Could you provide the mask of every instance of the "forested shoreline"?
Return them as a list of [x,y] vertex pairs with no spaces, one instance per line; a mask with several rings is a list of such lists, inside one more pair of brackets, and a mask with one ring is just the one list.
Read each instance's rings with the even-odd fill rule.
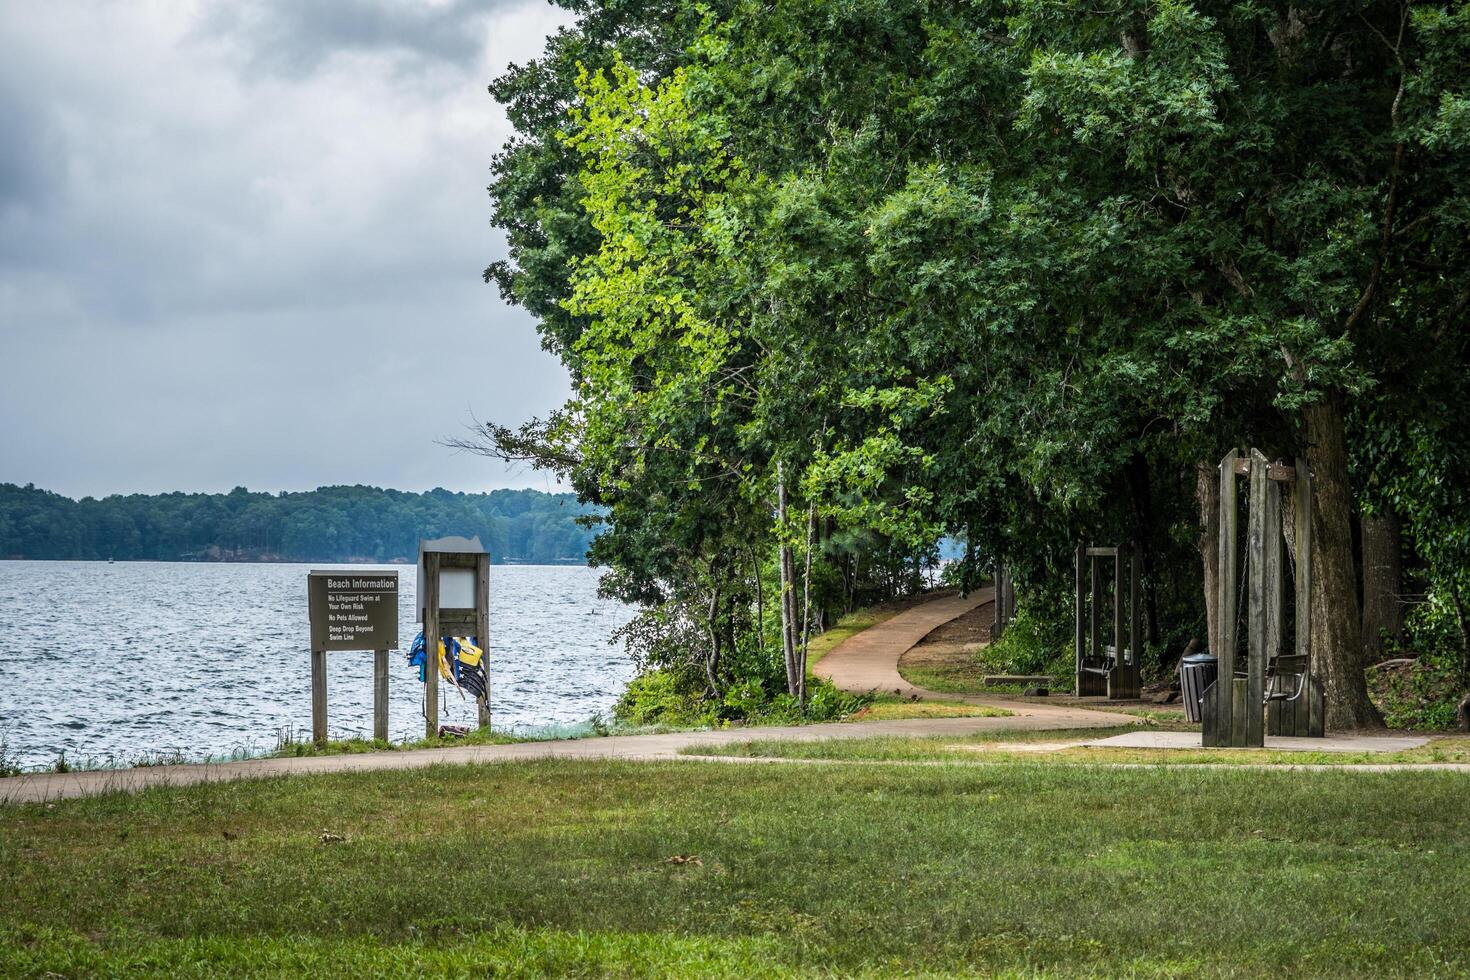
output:
[[301,492],[263,493],[237,488],[227,494],[183,493],[116,495],[76,500],[30,485],[0,484],[0,558],[73,560],[414,562],[419,538],[454,534],[480,537],[496,562],[583,563],[597,529],[585,522],[596,519],[598,509],[578,503],[574,495],[527,490],[497,490],[486,493],[462,493],[439,489],[415,493],[365,486],[336,486]]

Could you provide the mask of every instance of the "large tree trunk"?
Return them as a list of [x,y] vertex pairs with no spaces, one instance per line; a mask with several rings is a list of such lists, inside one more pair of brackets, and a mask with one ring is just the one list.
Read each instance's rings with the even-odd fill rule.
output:
[[1378,663],[1385,655],[1385,635],[1393,640],[1402,640],[1403,618],[1401,599],[1401,562],[1402,540],[1401,525],[1397,515],[1390,511],[1381,515],[1365,516],[1361,521],[1363,569],[1362,639],[1366,664]]
[[1196,498],[1199,508],[1201,532],[1198,545],[1202,561],[1202,576],[1207,625],[1207,644],[1209,651],[1219,657],[1221,653],[1219,642],[1220,628],[1217,606],[1220,577],[1219,558],[1219,527],[1220,479],[1216,465],[1208,462],[1196,463]]
[[1341,394],[1336,391],[1323,400],[1302,408],[1307,440],[1306,458],[1313,478],[1312,565],[1311,605],[1313,669],[1324,681],[1327,728],[1336,730],[1378,727],[1383,721],[1368,697],[1364,673],[1357,591],[1351,535],[1352,498],[1347,473],[1343,403]]

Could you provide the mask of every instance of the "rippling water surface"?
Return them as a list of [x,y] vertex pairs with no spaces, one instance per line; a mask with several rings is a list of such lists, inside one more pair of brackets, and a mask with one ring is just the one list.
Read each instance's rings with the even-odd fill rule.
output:
[[[25,766],[50,765],[63,750],[70,759],[130,761],[143,754],[180,751],[194,758],[273,748],[279,731],[311,732],[306,574],[312,567],[370,568],[357,566],[0,561],[0,738]],[[610,635],[631,616],[628,607],[596,598],[597,570],[569,566],[491,566],[491,668],[494,727],[518,730],[576,724],[610,708],[634,669]],[[331,735],[372,734],[372,653],[345,652],[328,654],[328,716]],[[403,656],[414,636],[414,568],[400,566],[400,650],[390,654],[390,736],[396,740],[423,734],[422,686]],[[475,724],[474,705],[440,686],[448,707],[445,723]]]

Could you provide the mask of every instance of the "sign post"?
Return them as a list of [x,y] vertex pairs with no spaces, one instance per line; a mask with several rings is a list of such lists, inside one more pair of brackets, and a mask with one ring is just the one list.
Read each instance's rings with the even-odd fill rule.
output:
[[[473,635],[488,657],[489,635],[489,556],[477,538],[450,537],[420,541],[417,581],[418,618],[423,625],[426,655],[425,684],[426,737],[432,739],[438,735],[438,697],[437,644],[440,637]],[[486,694],[478,702],[479,727],[488,728],[490,724],[489,691],[489,673],[486,669]]]
[[374,739],[386,741],[388,734],[388,651],[398,647],[398,573],[394,571],[313,571],[308,576],[312,680],[312,733],[314,742],[322,743],[327,739],[326,656],[327,651],[370,650],[374,651]]

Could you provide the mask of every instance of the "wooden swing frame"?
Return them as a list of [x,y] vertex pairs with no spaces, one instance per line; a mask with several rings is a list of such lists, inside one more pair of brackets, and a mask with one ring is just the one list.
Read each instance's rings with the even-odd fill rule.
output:
[[1016,618],[1016,599],[1014,585],[1007,566],[1003,562],[997,561],[994,576],[993,618],[990,638],[992,642],[1001,638],[1006,628]]
[[[1075,554],[1074,647],[1077,697],[1104,696],[1111,700],[1138,699],[1141,695],[1141,564],[1137,550],[1127,545],[1115,547],[1090,547],[1079,544]],[[1103,563],[1110,560],[1113,565],[1112,600],[1112,644],[1104,645],[1102,631]],[[1125,603],[1127,608],[1127,641],[1125,645]]]
[[[1297,459],[1295,467],[1269,463],[1261,451],[1252,449],[1246,459],[1233,449],[1220,462],[1219,574],[1217,591],[1218,677],[1202,697],[1202,745],[1210,746],[1263,747],[1265,735],[1323,737],[1323,684],[1310,670],[1312,640],[1310,606],[1311,585],[1312,479],[1305,460]],[[1244,671],[1237,671],[1237,601],[1239,593],[1237,478],[1249,477],[1248,517],[1246,540],[1246,605],[1247,657]],[[1291,534],[1297,563],[1294,585],[1295,627],[1294,652],[1282,651],[1282,609],[1284,597],[1282,545],[1286,535]],[[1294,520],[1291,528],[1284,526],[1281,503],[1283,486],[1290,484],[1294,499]],[[1290,675],[1296,678],[1293,690],[1283,680]]]

